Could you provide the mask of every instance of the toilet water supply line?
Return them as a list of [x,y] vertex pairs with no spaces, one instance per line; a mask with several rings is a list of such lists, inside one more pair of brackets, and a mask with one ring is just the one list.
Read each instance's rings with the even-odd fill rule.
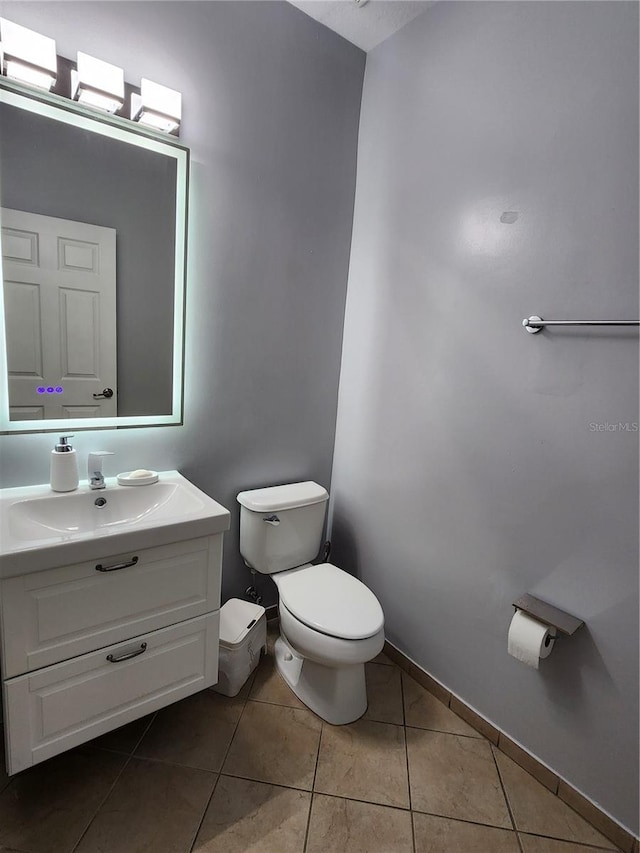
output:
[[259,594],[255,585],[256,571],[253,567],[250,570],[252,577],[252,583],[245,591],[245,595],[257,605],[262,605],[262,596]]

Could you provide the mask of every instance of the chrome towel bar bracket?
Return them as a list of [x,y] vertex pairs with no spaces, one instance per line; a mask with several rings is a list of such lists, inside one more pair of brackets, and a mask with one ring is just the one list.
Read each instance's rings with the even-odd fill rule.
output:
[[640,321],[594,321],[572,320],[546,321],[537,315],[533,315],[528,318],[523,319],[522,324],[526,331],[531,334],[535,334],[539,332],[546,326],[633,326],[637,327],[640,326]]

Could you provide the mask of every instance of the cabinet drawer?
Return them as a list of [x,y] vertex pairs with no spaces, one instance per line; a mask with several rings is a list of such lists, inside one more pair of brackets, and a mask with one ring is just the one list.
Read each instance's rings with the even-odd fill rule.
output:
[[[220,582],[222,538],[220,534],[125,554],[108,555],[94,561],[6,579],[1,582],[0,599],[2,614],[2,666],[5,679],[64,660],[119,641],[218,609],[220,604]],[[110,571],[98,570],[133,562],[135,556],[136,564]]]
[[217,679],[219,621],[218,611],[58,664],[4,682],[5,720],[8,772],[12,774],[214,684]]

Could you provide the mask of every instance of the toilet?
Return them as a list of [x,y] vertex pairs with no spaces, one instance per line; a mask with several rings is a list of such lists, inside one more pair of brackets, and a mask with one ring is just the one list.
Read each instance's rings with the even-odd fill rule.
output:
[[240,492],[236,498],[241,505],[240,528],[240,550],[246,564],[257,572],[272,575],[279,592],[280,634],[275,645],[275,660],[279,673],[302,702],[324,720],[337,725],[353,722],[364,714],[367,704],[364,664],[372,659],[382,650],[384,643],[384,615],[376,596],[359,580],[330,563],[310,564],[320,550],[328,492],[315,482],[308,481]]

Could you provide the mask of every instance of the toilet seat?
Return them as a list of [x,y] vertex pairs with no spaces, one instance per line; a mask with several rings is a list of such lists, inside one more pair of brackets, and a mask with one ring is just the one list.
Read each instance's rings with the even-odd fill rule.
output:
[[375,595],[358,579],[329,563],[307,565],[272,575],[279,591],[281,601],[292,615],[306,626],[328,636],[348,640],[362,640],[375,636],[384,626],[384,617],[382,609]]
[[279,613],[281,634],[298,654],[309,660],[327,667],[338,669],[363,664],[373,659],[384,647],[385,637],[383,628],[371,637],[359,640],[344,639],[327,635],[307,626],[288,611],[285,605],[280,601]]

